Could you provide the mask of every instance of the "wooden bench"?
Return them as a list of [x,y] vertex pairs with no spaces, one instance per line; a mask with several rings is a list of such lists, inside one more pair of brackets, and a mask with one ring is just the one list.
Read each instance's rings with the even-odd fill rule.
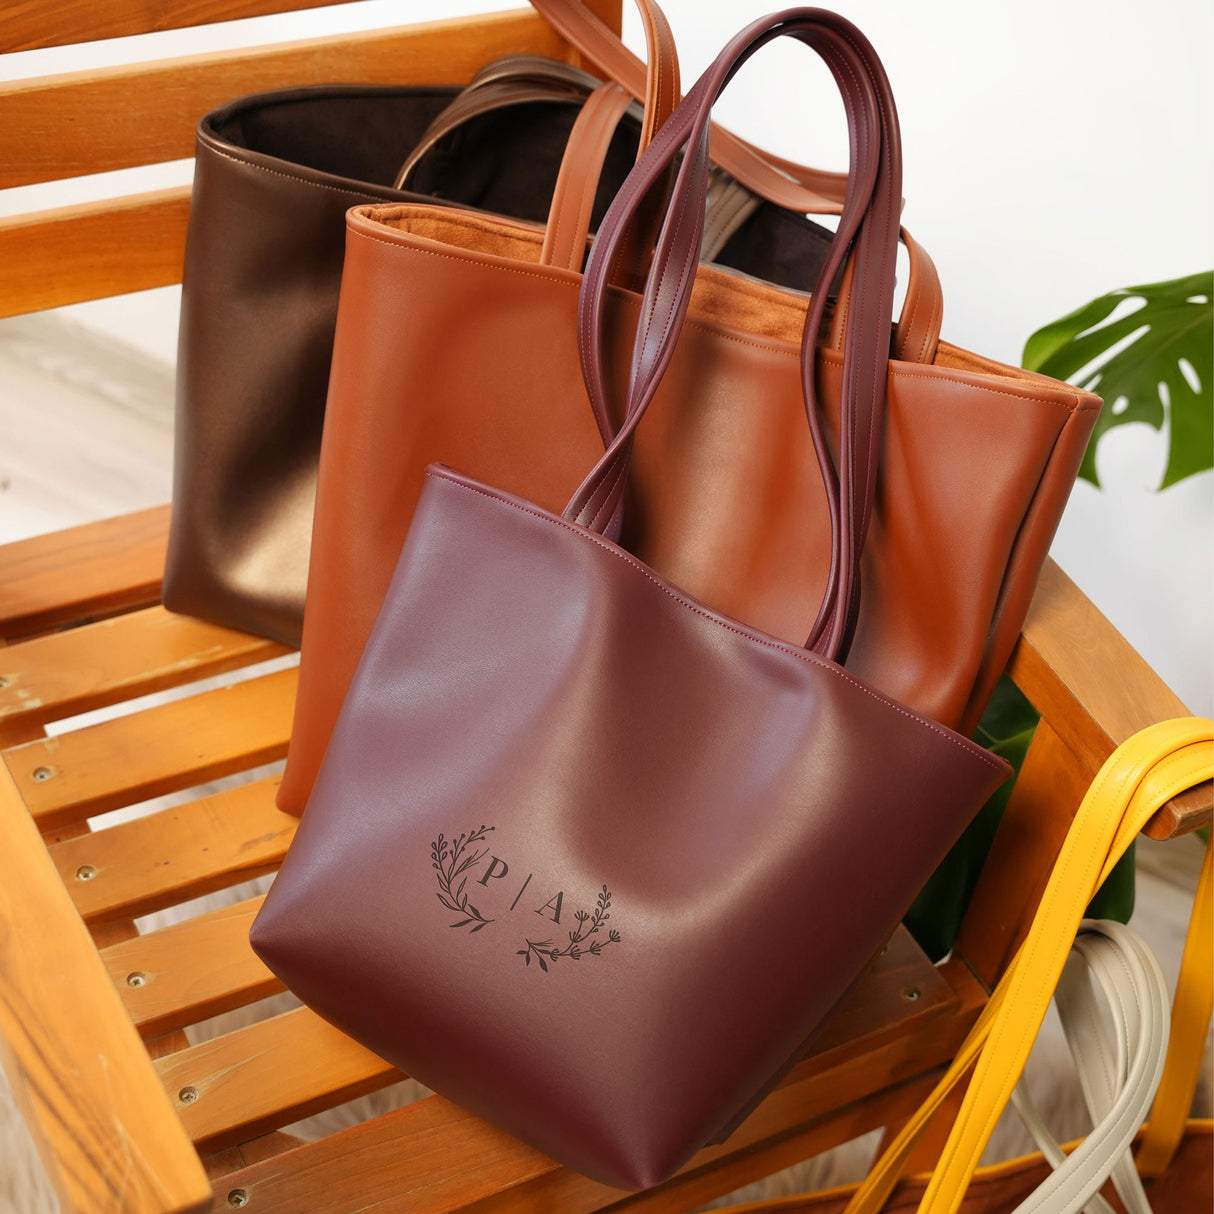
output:
[[[167,613],[157,604],[168,517],[164,506],[0,548],[0,836],[6,852],[0,891],[0,1051],[65,1211],[159,1214],[192,1210],[309,1211],[683,1211],[875,1127],[895,1125],[913,1109],[958,1045],[1023,931],[1084,784],[1114,746],[1146,723],[1184,713],[1183,706],[1057,567],[1047,567],[1009,673],[1044,715],[955,950],[935,968],[902,930],[803,1060],[726,1143],[706,1149],[665,1186],[627,1196],[560,1167],[436,1095],[307,1144],[281,1131],[298,1119],[393,1083],[401,1076],[305,1009],[295,1009],[191,1046],[185,1028],[280,990],[246,941],[257,897],[140,935],[132,920],[275,870],[296,823],[274,807],[275,777],[259,779],[130,820],[91,827],[88,819],[280,760],[287,749],[295,670],[247,671],[286,652],[280,645]],[[190,155],[196,117],[232,95],[287,83],[330,80],[462,82],[480,65],[513,50],[573,56],[536,16],[521,12],[0,85],[0,188]],[[170,283],[179,278],[188,188],[0,220],[0,314],[6,315]],[[128,0],[22,0],[0,27],[0,52],[310,6],[311,0]],[[1208,785],[1177,799],[1153,819],[1149,834],[1167,838],[1211,821]],[[94,709],[119,707],[121,715],[48,737],[45,727]],[[131,704],[143,696],[220,677],[220,685],[166,702]],[[619,0],[591,4],[618,28]]]

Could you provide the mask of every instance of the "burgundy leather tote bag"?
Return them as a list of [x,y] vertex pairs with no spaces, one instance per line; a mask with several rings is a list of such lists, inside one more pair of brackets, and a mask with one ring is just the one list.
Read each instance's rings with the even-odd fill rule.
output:
[[[252,945],[273,971],[313,1009],[411,1075],[588,1176],[628,1189],[660,1183],[712,1137],[722,1137],[785,1068],[896,926],[919,885],[1009,768],[977,745],[877,693],[835,661],[847,648],[882,422],[901,175],[896,118],[884,73],[869,44],[841,17],[800,8],[752,24],[730,43],[649,147],[611,206],[592,251],[578,303],[581,350],[591,398],[604,407],[603,309],[609,271],[631,216],[682,147],[685,151],[642,301],[621,427],[561,514],[452,470],[432,466],[394,576],[338,722],[308,810],[252,930]],[[688,307],[703,227],[709,108],[738,64],[783,33],[810,44],[828,63],[844,97],[853,141],[849,199],[806,322],[801,351],[805,411],[831,507],[833,572],[808,646],[789,644],[710,609],[615,542],[634,436],[668,364]],[[843,426],[837,469],[820,423],[817,342],[829,282],[851,248],[855,267],[842,373]]]

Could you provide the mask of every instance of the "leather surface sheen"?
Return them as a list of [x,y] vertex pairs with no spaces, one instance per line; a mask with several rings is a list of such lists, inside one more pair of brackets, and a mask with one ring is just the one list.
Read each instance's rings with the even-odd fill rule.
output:
[[310,804],[250,936],[258,955],[309,1006],[409,1074],[580,1171],[621,1188],[647,1187],[674,1171],[787,1060],[889,936],[921,882],[1008,768],[973,744],[891,703],[834,664],[707,611],[605,538],[476,482],[436,469],[429,478],[376,630],[368,645]]
[[[353,205],[378,201],[442,201],[541,223],[546,219],[565,144],[581,103],[573,78],[534,89],[535,60],[505,60],[504,75],[482,74],[481,94],[411,172],[408,191],[391,186],[404,160],[459,93],[453,88],[338,85],[284,90],[242,98],[204,117],[199,126],[184,273],[179,344],[173,506],[163,597],[168,608],[294,644],[300,641],[316,480],[344,246],[343,214]],[[801,216],[761,201],[717,256],[719,261],[799,289],[811,282],[830,234]],[[594,201],[596,223],[635,159],[641,120],[628,115],[609,144]],[[652,73],[658,115],[678,100],[678,78],[671,45]],[[655,12],[658,44],[670,34]],[[558,7],[582,9],[577,0],[560,0]]]

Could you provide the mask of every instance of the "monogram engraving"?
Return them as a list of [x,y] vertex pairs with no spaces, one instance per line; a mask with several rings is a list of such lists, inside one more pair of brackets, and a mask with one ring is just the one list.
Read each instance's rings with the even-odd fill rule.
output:
[[[531,912],[560,926],[566,891],[560,888],[541,906],[535,905],[535,893],[518,907],[535,874],[530,872],[521,880],[511,876],[511,865],[503,858],[491,853],[486,836],[497,828],[484,825],[449,839],[441,832],[431,844],[431,865],[435,872],[438,888],[436,897],[445,908],[459,917],[448,926],[475,934],[496,921],[470,901],[467,888],[470,880],[485,889],[485,896],[497,899],[499,904],[513,895],[507,911]],[[539,968],[547,974],[551,964],[564,957],[577,961],[586,956],[600,956],[605,948],[621,941],[620,931],[605,926],[611,918],[612,892],[604,883],[592,910],[575,910],[576,928],[567,932],[567,943],[550,938],[536,940],[524,933],[523,947],[516,952],[529,967],[534,956]],[[489,862],[478,875],[477,869],[488,856]],[[542,876],[536,888],[543,891]]]

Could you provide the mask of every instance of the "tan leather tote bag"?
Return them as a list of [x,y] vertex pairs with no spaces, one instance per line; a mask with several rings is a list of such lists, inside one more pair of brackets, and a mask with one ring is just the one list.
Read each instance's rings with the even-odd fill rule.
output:
[[[587,394],[578,353],[578,270],[550,262],[541,230],[456,209],[403,205],[355,208],[349,213],[346,256],[322,449],[296,717],[279,805],[302,813],[346,689],[390,579],[429,462],[443,462],[552,510],[560,510],[619,422],[602,398],[623,400],[630,366],[622,335],[635,327],[640,297],[622,286],[608,292],[606,393]],[[1101,404],[1098,398],[1056,381],[991,361],[938,340],[943,305],[930,260],[910,241],[912,276],[888,361],[886,426],[868,474],[876,478],[861,577],[864,593],[850,648],[849,668],[892,697],[964,733],[971,731],[1011,652]],[[705,264],[696,274],[688,321],[678,336],[653,415],[636,436],[622,539],[631,552],[712,608],[793,643],[803,642],[813,623],[806,605],[821,600],[831,570],[828,501],[803,414],[799,348],[808,297]],[[838,442],[841,324],[849,312],[846,284],[816,364],[824,424]]]
[[[710,1138],[725,1136],[785,1068],[894,929],[917,888],[1010,767],[972,742],[886,699],[831,659],[845,648],[871,487],[866,474],[882,419],[900,187],[896,124],[881,64],[851,24],[816,10],[796,10],[751,24],[725,50],[643,155],[606,215],[585,273],[578,331],[591,382],[598,384],[607,278],[627,225],[683,144],[687,146],[636,323],[625,423],[560,514],[459,472],[432,465],[392,583],[344,706],[308,811],[250,934],[254,949],[315,1010],[416,1078],[590,1177],[627,1189],[659,1184]],[[819,486],[835,507],[827,538],[836,565],[812,648],[786,643],[708,608],[607,537],[623,494],[636,425],[675,398],[655,399],[689,303],[703,228],[709,107],[740,61],[781,33],[801,38],[825,58],[842,90],[854,138],[853,186],[804,331],[799,422],[822,461]],[[830,283],[856,231],[855,296],[840,379],[844,438],[837,473],[818,421],[815,340]]]

